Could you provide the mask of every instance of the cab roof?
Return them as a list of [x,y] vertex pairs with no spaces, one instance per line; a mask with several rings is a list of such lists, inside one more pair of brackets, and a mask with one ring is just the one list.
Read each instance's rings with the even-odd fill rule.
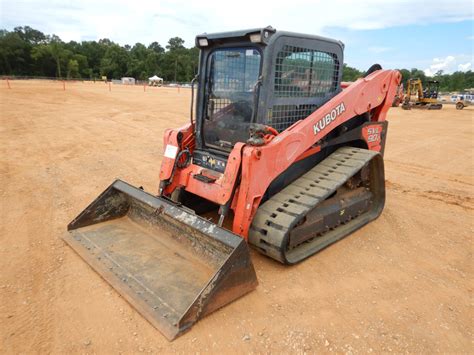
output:
[[199,47],[199,39],[205,38],[211,41],[226,40],[236,40],[243,39],[248,40],[247,38],[252,34],[256,34],[260,33],[262,36],[262,43],[267,44],[271,37],[274,41],[277,37],[286,36],[298,38],[312,39],[316,39],[337,44],[343,47],[344,49],[344,45],[341,41],[325,37],[314,35],[306,34],[284,31],[278,31],[271,26],[265,27],[240,30],[223,32],[211,33],[204,33],[196,36],[195,42],[197,47]]

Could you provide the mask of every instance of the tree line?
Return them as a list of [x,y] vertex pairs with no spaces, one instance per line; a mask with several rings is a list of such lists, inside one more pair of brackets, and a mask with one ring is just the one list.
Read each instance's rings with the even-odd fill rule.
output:
[[99,41],[65,42],[55,35],[47,35],[28,26],[17,27],[12,31],[0,30],[0,75],[35,76],[65,78],[97,79],[105,76],[109,79],[117,79],[126,76],[144,80],[153,75],[158,75],[166,81],[185,82],[190,81],[198,70],[198,56],[199,50],[195,47],[187,49],[184,45],[184,40],[178,37],[171,38],[166,46],[162,47],[158,42],[154,42],[147,46],[140,43],[122,46],[108,39],[100,39]]
[[[189,82],[198,71],[198,59],[199,51],[196,47],[188,48],[184,47],[184,40],[179,37],[171,38],[164,47],[156,41],[146,46],[141,43],[137,43],[133,46],[127,45],[122,46],[108,39],[100,39],[99,41],[65,42],[55,35],[48,35],[28,26],[22,26],[12,29],[14,31],[0,30],[0,75],[30,76],[87,79],[98,79],[105,75],[108,79],[118,79],[125,76],[133,77],[137,79],[144,80],[153,75],[158,75],[166,81]],[[400,69],[404,83],[410,78],[419,78],[424,81],[430,79],[439,80],[441,91],[461,91],[474,87],[474,72],[470,71],[445,74],[440,70],[433,78],[428,78],[421,69]],[[343,71],[343,81],[353,81],[365,74],[361,71],[344,64]]]
[[[402,82],[406,86],[407,79],[414,78],[421,79],[424,84],[429,80],[437,80],[440,84],[440,91],[445,92],[451,92],[455,91],[460,92],[474,88],[474,72],[470,70],[465,72],[457,71],[451,74],[446,74],[441,70],[431,77],[425,75],[424,71],[414,68],[410,70],[406,69],[398,69],[402,75]],[[344,63],[343,74],[343,81],[354,81],[365,74],[365,73],[354,68],[348,66]]]

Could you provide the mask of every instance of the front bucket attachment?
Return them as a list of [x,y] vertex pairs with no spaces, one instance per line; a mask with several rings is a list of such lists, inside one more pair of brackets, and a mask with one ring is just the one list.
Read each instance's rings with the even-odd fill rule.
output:
[[64,238],[67,243],[146,318],[170,340],[189,329],[197,320],[252,290],[258,285],[246,240],[218,226],[167,200],[149,194],[118,179],[110,186],[76,218],[69,225]]

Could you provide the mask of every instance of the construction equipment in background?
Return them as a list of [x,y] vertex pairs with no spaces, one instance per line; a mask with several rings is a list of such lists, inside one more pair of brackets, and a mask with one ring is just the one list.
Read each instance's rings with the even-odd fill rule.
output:
[[472,103],[468,100],[463,99],[459,99],[454,103],[457,110],[461,110],[468,106],[472,105]]
[[386,116],[402,78],[398,71],[384,70],[378,65],[372,66],[364,77],[341,89],[343,46],[341,42],[326,38],[280,31],[269,27],[196,36],[196,45],[200,50],[200,62],[196,97],[192,84],[190,122],[182,127],[165,131],[158,195],[151,195],[118,179],[69,224],[65,239],[80,255],[145,317],[171,340],[189,329],[198,319],[254,289],[258,282],[249,254],[248,243],[264,255],[286,264],[297,263],[341,239],[379,216],[384,206],[385,196],[383,155],[387,132]]
[[461,110],[465,107],[470,106],[472,105],[472,101],[473,95],[469,94],[459,94],[455,95],[451,95],[450,100],[445,102],[447,104],[454,104],[457,110]]
[[457,110],[461,110],[467,107],[472,105],[474,99],[474,95],[471,93],[467,92],[465,93],[460,93],[454,94],[449,97],[449,100],[443,100],[443,103],[449,105],[455,105],[455,106]]
[[[431,80],[426,82],[426,86],[424,88],[421,79],[409,79],[407,82],[407,89],[404,100],[402,106],[403,109],[408,110],[414,108],[434,110],[438,110],[442,108],[442,104],[438,100],[439,86],[439,82]],[[416,96],[413,100],[412,96]]]
[[392,107],[397,107],[402,103],[404,102],[404,90],[403,83],[401,83],[398,87],[397,91],[394,98],[392,105]]

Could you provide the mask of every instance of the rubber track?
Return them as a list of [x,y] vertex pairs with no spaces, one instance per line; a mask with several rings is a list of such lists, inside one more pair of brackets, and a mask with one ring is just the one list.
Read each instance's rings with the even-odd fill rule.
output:
[[[264,254],[283,263],[293,263],[313,254],[333,242],[332,240],[324,245],[318,245],[306,255],[295,260],[288,260],[286,253],[286,248],[289,232],[306,214],[331,195],[349,179],[360,170],[379,153],[369,150],[344,146],[336,151],[308,172],[276,194],[259,207],[253,220],[249,233],[249,242]],[[297,245],[296,249],[301,247]]]

